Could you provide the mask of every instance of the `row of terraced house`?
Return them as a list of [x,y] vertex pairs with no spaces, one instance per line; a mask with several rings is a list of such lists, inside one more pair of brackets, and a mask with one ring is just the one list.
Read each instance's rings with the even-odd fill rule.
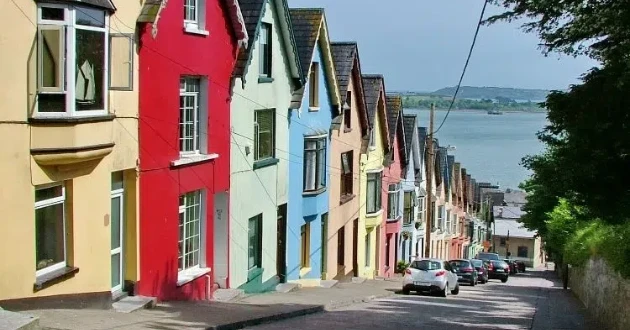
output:
[[[428,243],[431,257],[449,258],[471,256],[484,248],[486,226],[477,216],[480,211],[477,183],[438,140],[434,142],[435,163],[428,164],[427,125],[403,109],[401,95],[387,93],[383,75],[362,72],[357,43],[330,40],[324,9],[289,8],[287,0],[24,0],[0,6],[0,27],[6,32],[0,40],[2,90],[0,97],[1,172],[0,221],[0,306],[69,301],[109,303],[126,294],[154,297],[160,300],[208,300],[220,289],[239,289],[249,293],[273,290],[279,282],[318,287],[323,281],[394,276],[397,262],[423,256]],[[426,209],[434,209],[431,240],[425,241]],[[427,192],[427,167],[434,168],[434,188]],[[427,194],[434,196],[431,205],[426,205]]]

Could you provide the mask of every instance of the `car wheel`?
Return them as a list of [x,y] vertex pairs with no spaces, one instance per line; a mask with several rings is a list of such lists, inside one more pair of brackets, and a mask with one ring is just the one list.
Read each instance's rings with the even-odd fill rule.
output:
[[440,293],[441,298],[442,297],[446,297],[445,298],[448,296],[449,287],[448,289],[449,286],[447,282],[444,288]]
[[407,288],[403,288],[402,292],[404,295],[408,295],[410,294],[410,290]]
[[458,295],[459,293],[460,287],[459,289],[459,284],[456,284],[456,285],[455,289],[450,292],[454,295]]
[[505,277],[501,279],[502,284],[503,283],[506,283],[508,281],[508,277]]

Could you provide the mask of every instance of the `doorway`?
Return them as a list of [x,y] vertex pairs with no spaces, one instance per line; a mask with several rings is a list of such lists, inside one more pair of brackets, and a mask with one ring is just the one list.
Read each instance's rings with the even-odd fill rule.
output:
[[345,276],[345,226],[342,226],[337,232],[337,272],[338,276]]
[[287,223],[286,219],[287,211],[287,204],[284,204],[277,207],[277,241],[276,270],[278,278],[280,283],[285,283],[286,281],[287,266],[286,263],[286,237]]
[[117,293],[122,292],[124,279],[123,274],[124,256],[123,252],[124,230],[125,219],[124,214],[124,195],[123,172],[112,173],[111,184],[111,213],[110,217],[111,239],[111,247],[110,251],[111,261],[111,289],[112,293]]
[[359,276],[358,271],[358,218],[353,221],[353,262],[353,274],[354,278]]

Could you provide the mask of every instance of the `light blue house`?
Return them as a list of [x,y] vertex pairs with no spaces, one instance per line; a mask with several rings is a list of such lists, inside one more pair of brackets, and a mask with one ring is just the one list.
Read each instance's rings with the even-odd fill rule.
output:
[[330,133],[332,118],[338,115],[339,95],[323,9],[290,9],[291,18],[303,74],[307,79],[305,86],[295,92],[289,116],[289,191],[287,231],[287,281],[299,282],[303,285],[318,285],[324,268],[326,257],[325,241],[327,236],[329,201],[329,182],[335,174],[330,172]]

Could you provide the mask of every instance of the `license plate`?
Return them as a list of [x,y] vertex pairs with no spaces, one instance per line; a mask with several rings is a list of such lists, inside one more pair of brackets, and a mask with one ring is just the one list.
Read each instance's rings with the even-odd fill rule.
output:
[[463,279],[463,276],[458,276],[458,279]]
[[414,285],[419,286],[429,286],[429,283],[427,282],[423,282],[418,281],[414,282]]
[[504,271],[501,269],[497,269],[495,272],[499,273]]

